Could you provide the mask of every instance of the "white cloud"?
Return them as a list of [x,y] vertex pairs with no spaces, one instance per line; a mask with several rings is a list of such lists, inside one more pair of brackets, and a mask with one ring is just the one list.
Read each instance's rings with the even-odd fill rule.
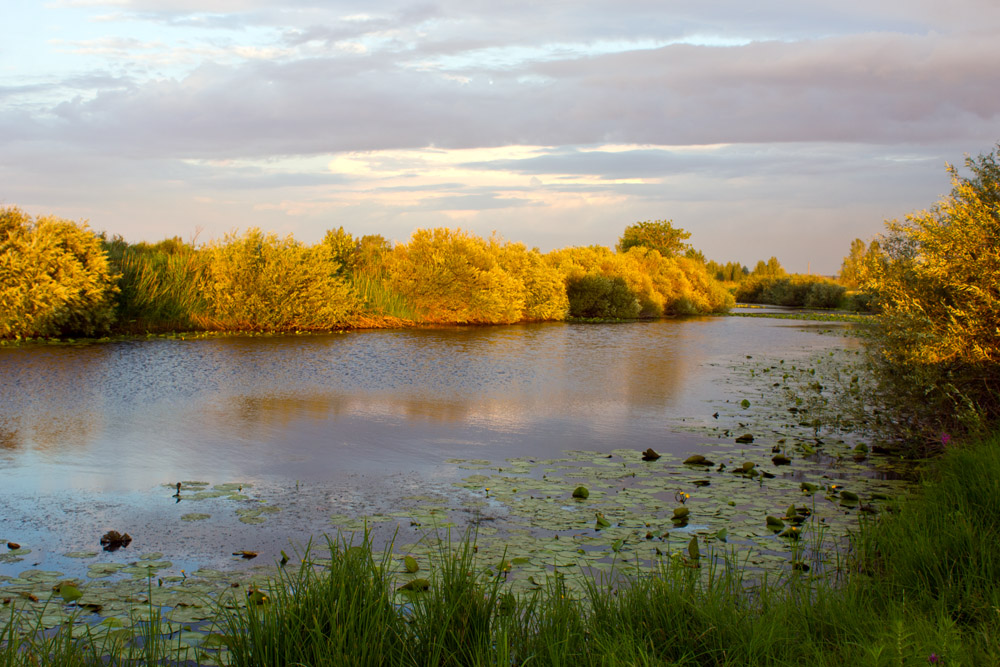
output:
[[13,203],[44,206],[120,231],[135,225],[162,237],[178,219],[199,221],[211,235],[239,221],[315,237],[333,216],[348,216],[365,232],[405,238],[413,226],[453,223],[544,246],[613,242],[624,225],[637,219],[674,218],[709,255],[807,253],[811,243],[819,249],[811,264],[835,270],[850,238],[877,232],[882,218],[926,206],[947,188],[942,162],[990,149],[1000,126],[999,5],[991,0],[891,0],[876,4],[854,0],[686,3],[555,0],[546,3],[439,0],[431,4],[253,0],[60,0],[19,25],[34,25],[46,50],[29,68],[0,69],[0,179]]

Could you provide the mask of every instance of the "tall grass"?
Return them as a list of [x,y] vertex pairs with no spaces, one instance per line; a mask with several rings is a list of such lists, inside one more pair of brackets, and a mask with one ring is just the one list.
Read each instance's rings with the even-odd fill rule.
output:
[[114,262],[119,273],[119,294],[116,300],[117,329],[129,332],[183,330],[194,328],[205,310],[205,302],[199,289],[200,277],[205,264],[195,252],[174,253],[124,251]]
[[389,287],[385,278],[373,276],[363,272],[349,274],[348,280],[352,288],[363,304],[363,311],[372,316],[394,318],[402,320],[417,321],[422,319],[421,311],[408,299]]

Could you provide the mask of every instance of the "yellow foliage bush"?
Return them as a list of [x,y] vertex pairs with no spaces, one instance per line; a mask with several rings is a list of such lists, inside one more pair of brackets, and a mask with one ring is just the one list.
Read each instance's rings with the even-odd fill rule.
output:
[[521,244],[508,244],[495,237],[484,239],[460,230],[438,228],[431,230],[416,230],[408,243],[397,245],[385,259],[385,270],[392,288],[409,300],[424,314],[426,321],[466,323],[511,323],[529,319],[563,318],[565,310],[565,291],[559,276],[544,263],[536,251],[529,251]]
[[724,287],[710,276],[701,262],[683,257],[663,257],[658,251],[635,245],[626,252],[616,253],[605,247],[590,246],[569,248],[553,251],[546,255],[546,260],[566,277],[567,282],[587,276],[599,276],[623,279],[639,303],[639,317],[655,317],[724,311],[733,305],[733,298]]
[[241,236],[229,233],[222,241],[211,244],[204,249],[205,261],[201,290],[207,305],[207,314],[215,328],[258,331],[321,330],[335,329],[346,325],[358,306],[357,298],[344,281],[336,275],[338,266],[329,246],[322,244],[307,248],[290,237],[281,240],[274,234],[264,234],[258,229],[250,229]]
[[99,239],[85,223],[77,223],[53,217],[33,218],[17,208],[1,208],[0,213],[0,337],[69,336],[86,336],[107,332],[113,320],[112,298],[116,290],[114,278]]
[[973,176],[965,179],[951,166],[952,192],[930,210],[907,215],[904,222],[888,221],[888,231],[880,240],[879,251],[868,255],[864,289],[873,295],[878,314],[868,342],[883,386],[883,396],[895,400],[900,423],[928,431],[952,429],[979,430],[1000,418],[1000,172],[994,153],[965,161]]

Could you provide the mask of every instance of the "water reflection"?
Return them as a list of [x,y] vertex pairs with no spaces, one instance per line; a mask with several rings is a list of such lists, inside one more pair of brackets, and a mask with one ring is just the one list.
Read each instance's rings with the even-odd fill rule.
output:
[[8,469],[21,467],[17,483],[26,490],[46,472],[38,457],[49,465],[72,467],[75,483],[134,490],[184,477],[229,476],[283,478],[304,475],[316,478],[356,471],[432,469],[444,458],[474,454],[502,458],[523,451],[556,457],[563,449],[622,445],[665,447],[663,423],[668,417],[700,414],[707,399],[719,397],[721,378],[710,363],[761,349],[809,349],[836,343],[769,320],[706,318],[619,325],[537,325],[360,332],[323,336],[132,341],[74,347],[30,347],[0,350],[0,439]]

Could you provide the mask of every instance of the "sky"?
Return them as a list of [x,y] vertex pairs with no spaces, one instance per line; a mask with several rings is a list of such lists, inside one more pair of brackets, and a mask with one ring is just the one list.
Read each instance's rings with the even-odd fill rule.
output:
[[313,244],[331,228],[405,243],[415,229],[445,226],[526,243],[543,251],[574,245],[614,245],[627,225],[646,220],[672,220],[709,259],[753,264],[774,255],[791,271],[835,274],[853,238],[871,239],[884,230],[884,221],[930,207],[951,189],[945,166],[994,149],[1000,139],[1000,6],[996,0],[687,0],[510,0],[366,0],[0,0],[0,205],[72,219],[135,243],[173,237],[205,243],[253,226]]

